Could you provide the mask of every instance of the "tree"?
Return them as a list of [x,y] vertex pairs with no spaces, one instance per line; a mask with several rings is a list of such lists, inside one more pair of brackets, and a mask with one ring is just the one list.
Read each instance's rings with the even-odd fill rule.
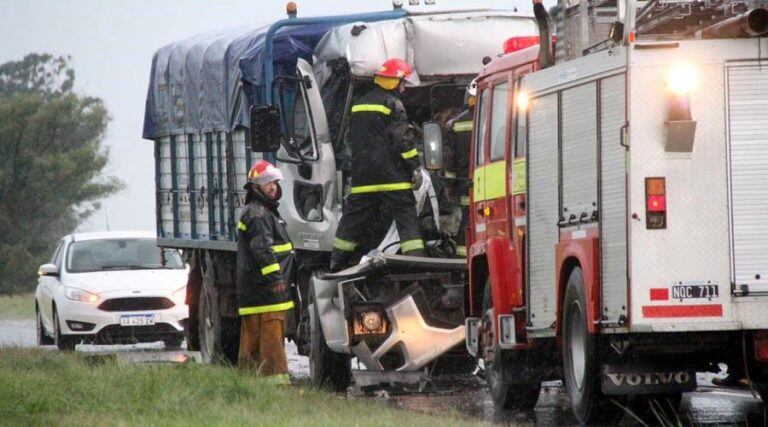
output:
[[102,177],[101,172],[108,163],[109,153],[102,145],[109,118],[103,102],[97,98],[73,94],[72,89],[75,75],[68,58],[48,55],[30,54],[20,61],[0,64],[0,295],[34,290],[37,267],[47,261],[55,244],[62,236],[71,232],[84,220],[99,208],[98,200],[121,190],[125,186],[115,177]]

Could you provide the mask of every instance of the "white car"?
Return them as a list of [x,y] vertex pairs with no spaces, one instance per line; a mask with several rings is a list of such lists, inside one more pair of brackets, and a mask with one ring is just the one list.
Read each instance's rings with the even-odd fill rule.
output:
[[178,348],[183,342],[184,325],[188,318],[188,308],[185,299],[188,270],[177,251],[168,249],[162,251],[157,247],[155,234],[148,232],[101,232],[66,235],[57,245],[50,262],[40,267],[36,292],[37,338],[39,345],[56,344],[60,350],[73,350],[78,343],[117,344],[163,341],[167,348]]

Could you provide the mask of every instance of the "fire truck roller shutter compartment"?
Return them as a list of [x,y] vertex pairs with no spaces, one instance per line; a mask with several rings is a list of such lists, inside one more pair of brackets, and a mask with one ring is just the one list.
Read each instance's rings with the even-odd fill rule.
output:
[[762,64],[754,62],[726,64],[728,121],[730,202],[732,258],[732,279],[734,294],[734,316],[748,329],[765,328],[768,323],[768,313],[763,309],[768,292],[768,208],[768,112],[768,64],[764,60]]
[[607,324],[620,325],[627,315],[627,218],[626,199],[626,161],[627,151],[622,144],[626,144],[622,135],[625,129],[626,118],[625,73],[605,78],[599,81],[600,110],[600,201],[599,206],[601,266],[602,312]]
[[[531,99],[529,106],[528,183],[528,212],[529,266],[529,290],[530,322],[533,329],[548,328],[555,321],[557,310],[555,259],[555,245],[558,241],[558,231],[557,227],[559,198],[558,191],[558,94],[554,93],[537,98]],[[554,336],[555,329],[546,332]]]

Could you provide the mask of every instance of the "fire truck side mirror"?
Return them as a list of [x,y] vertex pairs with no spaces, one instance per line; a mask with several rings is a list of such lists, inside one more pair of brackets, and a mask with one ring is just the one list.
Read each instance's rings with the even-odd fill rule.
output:
[[439,170],[443,168],[443,151],[442,130],[438,122],[424,122],[422,127],[424,139],[424,156],[426,169],[431,170]]
[[252,106],[250,112],[250,143],[252,152],[276,152],[280,147],[281,134],[280,115],[276,106],[271,105],[269,106]]

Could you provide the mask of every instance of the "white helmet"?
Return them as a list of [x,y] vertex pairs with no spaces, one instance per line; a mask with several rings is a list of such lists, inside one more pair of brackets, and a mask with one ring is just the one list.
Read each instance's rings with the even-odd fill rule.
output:
[[477,78],[474,78],[468,85],[466,89],[468,96],[477,96]]

